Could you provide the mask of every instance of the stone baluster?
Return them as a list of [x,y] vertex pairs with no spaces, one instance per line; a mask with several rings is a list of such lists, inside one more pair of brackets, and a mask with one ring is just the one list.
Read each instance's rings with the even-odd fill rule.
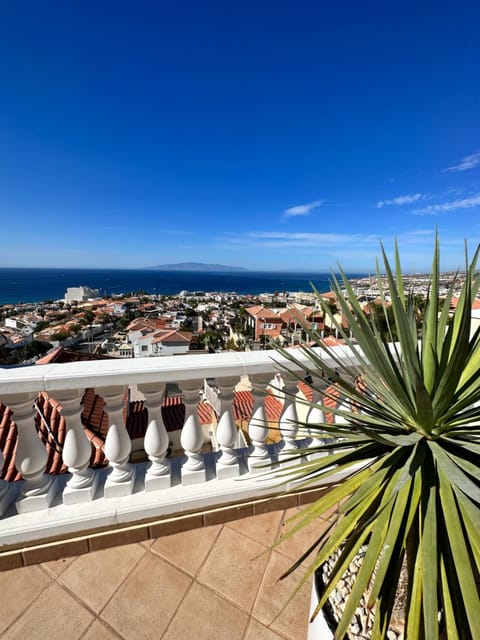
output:
[[238,383],[238,377],[225,377],[217,380],[217,385],[220,391],[221,415],[216,431],[216,436],[222,452],[217,460],[217,479],[223,479],[237,476],[241,473],[238,458],[234,450],[235,445],[238,435],[238,431],[232,413],[232,409],[235,385]]
[[[351,410],[350,399],[344,398],[338,405],[338,410],[348,412]],[[339,415],[335,415],[334,418],[335,424],[340,425],[347,425],[349,424],[347,420],[344,416]],[[343,440],[341,436],[336,441]],[[334,453],[334,451],[331,452]]]
[[299,392],[298,381],[298,377],[289,372],[283,372],[282,377],[284,381],[284,386],[283,390],[285,395],[285,402],[279,426],[284,442],[282,449],[283,453],[280,458],[284,457],[288,451],[293,452],[299,447],[298,436],[299,438],[299,425],[294,423],[295,420],[298,424],[297,398]]
[[201,382],[197,380],[185,380],[177,383],[184,395],[185,415],[185,422],[182,431],[180,441],[186,455],[186,459],[182,466],[182,484],[189,485],[204,482],[206,479],[206,475],[204,459],[201,450],[203,443],[203,433],[197,418],[197,408],[199,400],[199,393],[201,386]]
[[298,443],[296,442],[299,429],[298,424],[298,417],[296,407],[296,403],[298,391],[298,378],[292,374],[286,372],[282,375],[284,382],[285,403],[283,412],[280,419],[279,426],[283,441],[283,446],[279,453],[279,461],[282,462],[288,461],[293,456],[298,455]]
[[283,382],[282,390],[286,402],[287,401],[296,402],[296,399],[299,392],[299,388],[298,386],[299,380],[297,376],[292,373],[286,371],[281,374],[281,378]]
[[[324,410],[317,406],[312,406],[308,414],[307,419],[308,424],[311,425],[309,432],[311,437],[311,441],[309,444],[310,451],[307,456],[309,461],[315,459],[328,455],[329,451],[317,451],[316,449],[323,446],[329,439],[328,434],[323,436],[317,427],[315,426],[325,422],[325,417]],[[313,389],[313,404],[321,404],[322,400],[322,394]]]
[[[15,498],[17,494],[17,490],[16,483],[10,483],[0,478],[0,516],[2,516],[8,508]],[[4,456],[2,451],[0,449],[0,474],[2,470],[4,463]]]
[[292,457],[297,456],[299,451],[296,442],[296,438],[298,431],[297,418],[297,414],[294,402],[287,400],[285,408],[280,419],[279,425],[283,440],[283,446],[279,453],[279,462],[284,463],[290,461]]
[[165,383],[155,383],[153,384],[142,384],[138,385],[139,390],[144,394],[149,416],[149,422],[144,440],[144,448],[151,462],[146,471],[145,482],[145,491],[152,491],[171,487],[171,469],[170,462],[166,457],[169,444],[169,437],[163,421],[161,410],[165,389]]
[[63,502],[68,505],[91,501],[94,499],[98,477],[89,466],[92,451],[90,443],[85,435],[81,419],[81,401],[84,390],[55,391],[55,397],[61,406],[61,415],[65,420],[66,432],[63,450],[63,460],[72,475],[69,479],[63,492]]
[[324,422],[324,411],[320,407],[314,406],[309,412],[307,419],[309,425],[311,425],[309,431],[311,435],[311,441],[309,445],[310,448],[315,448],[323,445],[325,438],[320,436],[320,432],[316,426]]
[[[350,412],[350,402],[349,400],[345,398],[339,403],[338,408],[339,411]],[[349,424],[347,420],[344,416],[340,415],[335,415],[334,418],[335,423],[338,424],[342,425]]]
[[270,459],[270,455],[266,443],[268,437],[269,429],[264,407],[265,397],[265,390],[270,378],[269,374],[260,375],[256,374],[252,379],[252,393],[254,401],[252,416],[249,423],[248,431],[253,447],[249,455],[248,464],[251,473],[256,473],[266,471]]
[[113,386],[111,387],[104,387],[97,390],[99,394],[105,401],[110,423],[105,442],[104,451],[112,469],[105,482],[104,494],[105,498],[112,498],[130,495],[133,491],[135,480],[135,469],[129,461],[131,449],[131,441],[123,420],[123,406],[125,387]]
[[16,453],[16,467],[22,475],[24,482],[16,502],[16,509],[19,514],[48,508],[52,503],[58,488],[56,479],[44,472],[48,459],[47,450],[39,438],[35,427],[33,406],[36,394],[32,393],[22,393],[15,395],[2,397],[2,401],[9,406],[12,412],[12,419],[16,422],[18,433],[18,445]]
[[313,396],[313,405],[310,410],[307,417],[307,423],[312,426],[309,429],[309,434],[312,439],[309,445],[312,449],[323,445],[325,440],[325,436],[322,436],[319,429],[314,427],[325,422],[325,417],[324,410],[314,405],[322,404],[322,394],[318,391],[312,388]]
[[[286,398],[284,390],[285,384],[283,377],[280,373],[276,373],[273,378],[269,381],[268,386],[268,390],[272,397],[276,399],[282,406],[280,413],[281,416],[286,407]],[[280,450],[284,445],[280,428],[280,424],[278,423],[276,428],[278,436],[278,441],[276,438],[275,445],[276,450]]]

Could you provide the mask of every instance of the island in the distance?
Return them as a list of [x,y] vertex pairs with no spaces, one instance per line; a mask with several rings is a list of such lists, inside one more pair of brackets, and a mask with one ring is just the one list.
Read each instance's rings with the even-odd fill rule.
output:
[[191,262],[181,262],[183,263],[170,264],[166,264],[147,267],[147,269],[170,271],[186,271],[209,272],[245,272],[249,270],[242,267],[203,263]]

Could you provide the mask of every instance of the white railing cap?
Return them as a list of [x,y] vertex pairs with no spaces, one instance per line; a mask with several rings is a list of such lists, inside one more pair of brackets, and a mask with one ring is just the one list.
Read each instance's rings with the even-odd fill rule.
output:
[[[0,368],[0,402],[2,395],[32,392],[66,390],[91,387],[120,386],[135,383],[169,382],[196,379],[213,378],[248,374],[252,375],[268,373],[279,369],[282,362],[293,368],[280,354],[274,351],[260,351],[256,352],[229,352],[218,354],[210,354],[158,357],[154,358],[122,359],[51,364],[37,366]],[[301,361],[309,362],[307,356],[299,349],[295,349],[295,357]],[[334,347],[341,354],[351,358],[351,352],[346,346]]]

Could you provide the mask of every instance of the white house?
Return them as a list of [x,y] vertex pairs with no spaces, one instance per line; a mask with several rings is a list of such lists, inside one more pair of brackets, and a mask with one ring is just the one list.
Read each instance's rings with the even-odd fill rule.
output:
[[92,289],[86,286],[80,286],[78,287],[71,287],[67,288],[64,299],[65,303],[78,302],[84,302],[90,300],[95,299],[99,297],[99,289]]
[[189,351],[191,336],[189,332],[181,332],[174,329],[164,329],[166,330],[146,331],[135,331],[128,334],[129,341],[133,346],[134,358],[145,357],[151,357],[183,354]]

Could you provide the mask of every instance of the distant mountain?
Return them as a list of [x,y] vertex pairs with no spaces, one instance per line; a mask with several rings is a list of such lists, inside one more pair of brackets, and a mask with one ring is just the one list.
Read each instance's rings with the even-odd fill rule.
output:
[[193,262],[181,262],[183,263],[157,265],[146,268],[150,269],[168,271],[182,271],[205,272],[245,272],[249,270],[242,267],[219,265],[221,264],[209,264]]

